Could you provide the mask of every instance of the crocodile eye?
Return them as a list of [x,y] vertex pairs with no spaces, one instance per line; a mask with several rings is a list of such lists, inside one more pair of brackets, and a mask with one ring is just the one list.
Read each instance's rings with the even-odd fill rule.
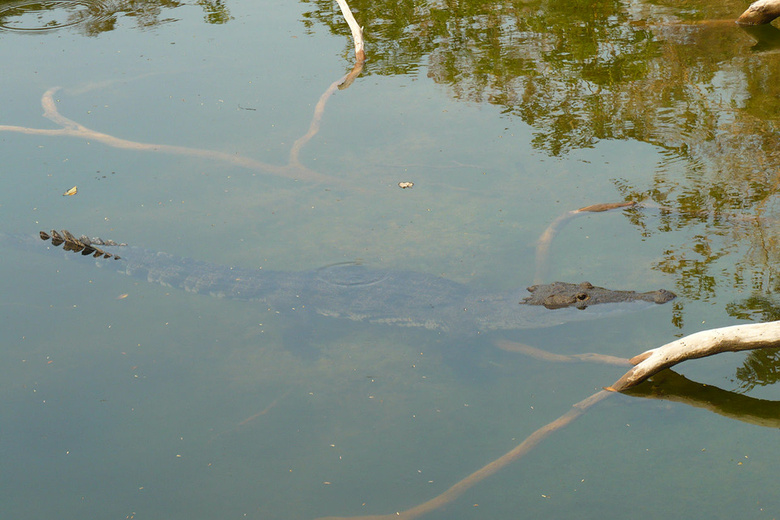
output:
[[578,293],[575,297],[577,301],[586,301],[589,299],[589,295],[587,293],[581,292],[582,293]]

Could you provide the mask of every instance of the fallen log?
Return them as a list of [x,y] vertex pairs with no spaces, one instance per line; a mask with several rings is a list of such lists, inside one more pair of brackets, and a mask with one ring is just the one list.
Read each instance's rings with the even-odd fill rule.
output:
[[687,360],[705,357],[724,352],[733,352],[765,348],[780,347],[780,321],[766,323],[739,325],[702,331],[679,339],[631,358],[630,362],[635,365],[615,383],[604,389],[619,392],[635,386],[658,372]]
[[750,5],[740,16],[736,21],[737,24],[744,25],[762,25],[771,23],[776,18],[780,15],[780,0],[758,0]]

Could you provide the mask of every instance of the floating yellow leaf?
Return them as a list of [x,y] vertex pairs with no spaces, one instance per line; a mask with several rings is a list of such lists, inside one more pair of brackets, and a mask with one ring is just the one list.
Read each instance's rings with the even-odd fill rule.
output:
[[63,193],[63,196],[71,196],[77,194],[78,188],[77,190],[77,186],[75,186]]

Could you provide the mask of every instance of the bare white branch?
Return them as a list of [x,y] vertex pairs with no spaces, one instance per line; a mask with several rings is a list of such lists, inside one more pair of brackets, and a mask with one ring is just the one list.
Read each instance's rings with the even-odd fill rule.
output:
[[345,0],[336,0],[341,10],[343,15],[351,30],[355,46],[356,58],[356,62],[361,63],[365,61],[366,57],[364,48],[363,33],[362,29],[354,17],[349,6]]
[[749,6],[735,22],[742,25],[760,25],[767,24],[771,22],[780,15],[780,0],[758,0]]
[[780,347],[780,321],[766,323],[737,325],[698,332],[638,355],[630,360],[634,366],[607,390],[620,391],[636,385],[662,370],[673,366],[687,360],[705,357],[723,352],[732,352],[765,348]]

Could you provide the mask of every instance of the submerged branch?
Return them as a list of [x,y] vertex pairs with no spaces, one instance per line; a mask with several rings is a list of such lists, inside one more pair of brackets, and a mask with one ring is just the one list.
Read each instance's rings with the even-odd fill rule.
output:
[[536,270],[533,283],[538,284],[542,283],[546,277],[549,264],[549,252],[552,241],[557,233],[562,229],[569,220],[584,213],[593,213],[609,211],[615,209],[631,208],[639,204],[633,201],[628,202],[606,203],[595,204],[574,210],[567,211],[558,217],[547,227],[538,240],[536,251]]
[[330,85],[321,96],[317,104],[307,133],[295,141],[290,151],[288,164],[282,166],[270,164],[235,154],[218,151],[174,145],[138,142],[120,138],[91,129],[60,114],[53,97],[62,87],[56,86],[48,89],[41,98],[43,116],[62,127],[58,129],[47,129],[33,128],[11,125],[0,125],[0,131],[12,132],[31,135],[76,137],[89,141],[96,141],[115,148],[181,155],[224,162],[241,167],[291,179],[318,182],[337,182],[331,177],[317,172],[301,164],[299,157],[302,147],[318,133],[327,101],[337,89],[343,90],[349,87],[362,70],[365,57],[362,29],[358,25],[345,0],[337,0],[350,27],[355,41],[356,63],[351,71]]
[[529,452],[540,442],[554,432],[566,426],[582,415],[589,408],[610,395],[607,391],[602,390],[573,405],[569,411],[552,422],[538,429],[513,449],[502,456],[486,465],[460,481],[439,495],[425,502],[407,510],[384,515],[374,515],[347,517],[323,517],[316,520],[412,520],[452,502],[467,490],[484,479],[492,475]]
[[[468,489],[523,456],[553,432],[568,425],[585,412],[588,408],[606,398],[611,392],[628,390],[626,394],[665,399],[707,409],[724,416],[764,426],[776,427],[780,422],[780,403],[767,402],[745,398],[742,402],[749,402],[751,411],[733,407],[733,393],[720,390],[716,392],[710,388],[705,396],[697,396],[692,392],[680,391],[680,377],[670,371],[663,373],[650,390],[634,387],[654,374],[683,361],[729,351],[739,351],[780,346],[780,321],[760,324],[740,325],[699,332],[639,355],[628,361],[611,356],[588,354],[567,356],[555,354],[524,345],[507,341],[499,341],[497,346],[505,350],[523,353],[539,359],[558,362],[579,361],[593,361],[614,364],[632,363],[636,365],[612,386],[604,389],[577,403],[566,413],[554,421],[538,429],[512,450],[461,480],[439,495],[423,503],[409,509],[390,514],[347,517],[323,517],[317,520],[412,520],[452,502]],[[672,374],[678,378],[676,382],[678,390],[659,395],[654,389],[671,378]],[[687,382],[688,388],[696,383]]]
[[307,142],[318,133],[326,103],[336,90],[346,90],[361,73],[366,59],[364,49],[364,43],[362,37],[362,29],[358,24],[345,0],[337,0],[345,18],[352,31],[356,52],[356,63],[351,71],[331,84],[321,96],[315,107],[314,114],[307,133],[295,141],[291,148],[289,156],[289,166],[302,167],[299,158],[300,151]]
[[622,366],[626,366],[631,364],[628,359],[609,355],[594,353],[573,354],[569,355],[557,354],[521,343],[501,339],[496,341],[496,346],[504,351],[524,354],[530,357],[541,360],[551,362],[589,362]]
[[164,153],[187,156],[226,162],[230,164],[287,178],[321,182],[333,182],[332,178],[314,171],[297,163],[284,166],[273,165],[238,155],[219,151],[155,143],[146,143],[128,140],[120,138],[90,129],[60,114],[53,98],[54,94],[62,88],[58,86],[49,89],[42,95],[41,102],[44,112],[42,116],[63,127],[59,129],[43,129],[6,125],[0,125],[0,131],[7,131],[33,135],[78,137],[90,141],[96,141],[115,148]]

